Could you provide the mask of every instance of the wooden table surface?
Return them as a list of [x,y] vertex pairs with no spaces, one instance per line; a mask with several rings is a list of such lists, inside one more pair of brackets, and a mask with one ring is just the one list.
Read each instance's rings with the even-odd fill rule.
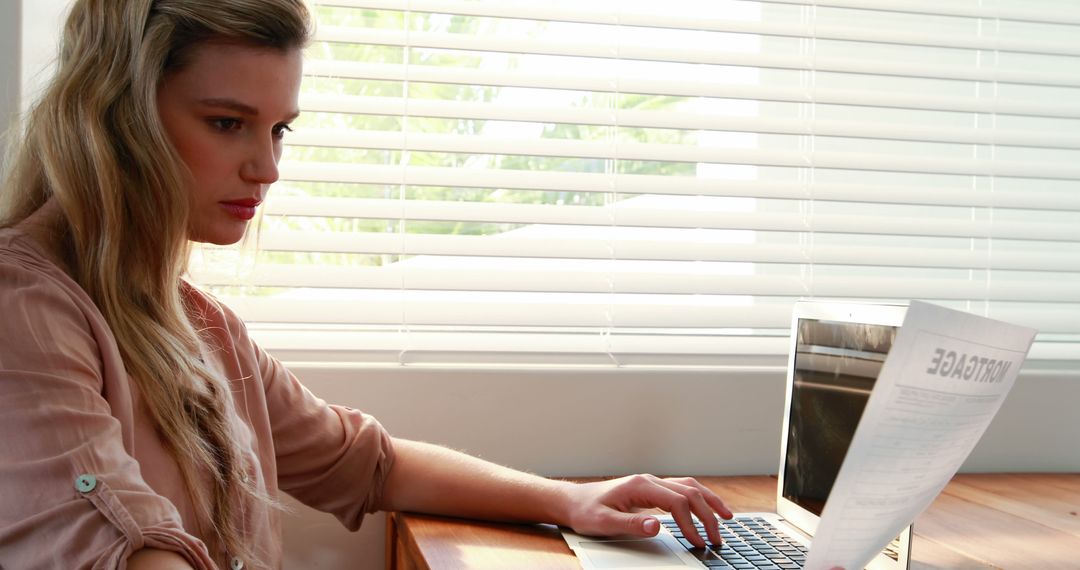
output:
[[[1023,570],[1080,569],[1080,474],[959,474],[924,514],[916,520],[911,569],[959,570],[997,568]],[[395,512],[388,518],[387,547],[387,568],[392,570],[531,569],[580,569],[579,563],[554,526],[497,524]],[[716,491],[734,511],[773,511],[775,499],[776,479],[768,476],[698,477]]]

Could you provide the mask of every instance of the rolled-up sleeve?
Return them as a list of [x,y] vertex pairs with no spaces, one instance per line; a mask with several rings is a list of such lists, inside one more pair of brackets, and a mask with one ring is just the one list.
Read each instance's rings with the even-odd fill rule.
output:
[[[285,366],[253,343],[243,330],[242,338],[255,352],[265,391],[276,461],[279,488],[311,507],[334,514],[349,530],[358,530],[365,514],[375,511],[394,459],[392,441],[388,433],[374,417],[351,408],[328,404],[308,391]],[[243,326],[236,320],[234,326]]]
[[121,404],[114,409],[109,400],[130,399],[121,363],[102,357],[102,345],[113,342],[105,326],[87,317],[89,301],[40,271],[0,260],[0,506],[0,567],[15,569],[60,568],[124,568],[131,553],[145,547],[175,551],[183,555],[195,568],[209,570],[215,567],[203,543],[184,530],[179,513],[169,500],[155,493],[142,479],[138,462],[132,457],[132,434],[114,414],[131,414]]

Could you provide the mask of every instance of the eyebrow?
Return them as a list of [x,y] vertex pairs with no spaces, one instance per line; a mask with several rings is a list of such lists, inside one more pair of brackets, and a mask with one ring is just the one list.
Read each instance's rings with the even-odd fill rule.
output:
[[[199,103],[205,106],[228,109],[255,117],[259,115],[259,110],[251,106],[232,99],[224,98],[209,98],[199,100]],[[293,111],[284,119],[292,120],[299,116],[299,111]]]

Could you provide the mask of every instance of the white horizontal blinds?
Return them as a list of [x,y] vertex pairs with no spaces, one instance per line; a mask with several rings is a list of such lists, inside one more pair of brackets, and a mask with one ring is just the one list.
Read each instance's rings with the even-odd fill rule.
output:
[[326,0],[318,3],[319,32],[307,55],[303,108],[263,220],[257,261],[240,271],[226,264],[194,263],[195,278],[219,291],[251,322],[316,331],[312,347],[285,332],[267,333],[270,343],[309,357],[327,343],[401,361],[525,361],[608,364],[775,364],[781,361],[792,301],[798,298],[924,299],[1037,327],[1043,332],[1033,354],[1049,367],[1075,366],[1080,360],[1080,12],[1073,2],[983,1],[665,1]]

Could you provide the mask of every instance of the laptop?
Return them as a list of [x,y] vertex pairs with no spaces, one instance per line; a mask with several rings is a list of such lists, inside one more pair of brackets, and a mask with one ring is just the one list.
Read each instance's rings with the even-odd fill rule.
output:
[[[564,538],[585,568],[683,569],[687,568],[792,570],[802,568],[823,509],[879,373],[906,312],[906,305],[896,305],[799,301],[794,305],[780,451],[775,513],[736,513],[732,521],[720,520],[724,544],[702,548],[693,547],[681,533],[670,515],[659,516],[662,531],[655,537],[645,539],[591,538],[564,531]],[[865,567],[869,570],[906,570],[909,564],[912,529],[908,527]],[[698,521],[701,537],[705,530]]]

